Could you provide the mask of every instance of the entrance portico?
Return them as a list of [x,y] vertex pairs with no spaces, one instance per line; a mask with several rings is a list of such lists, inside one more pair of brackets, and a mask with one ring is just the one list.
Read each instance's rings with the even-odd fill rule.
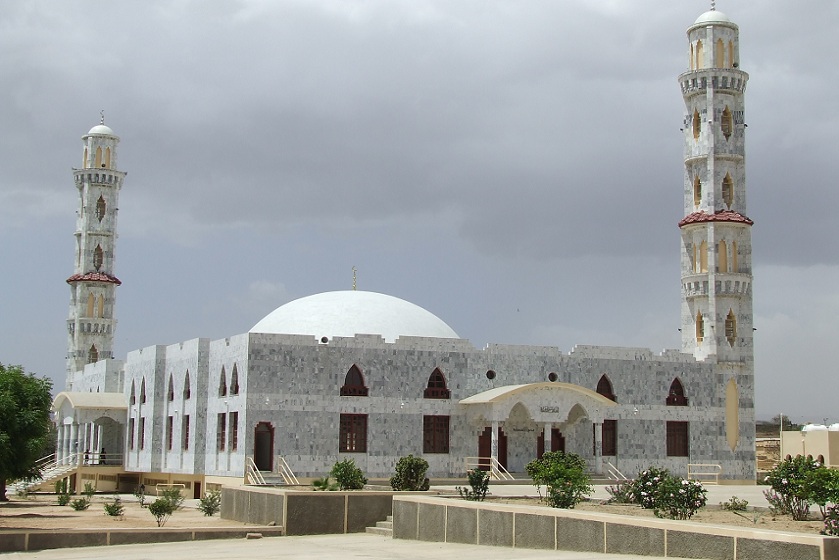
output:
[[[518,463],[512,462],[508,470],[521,470],[526,463],[536,457],[536,438],[526,436],[535,430],[541,432],[546,450],[551,450],[558,437],[580,421],[587,419],[594,424],[594,470],[598,475],[603,473],[602,448],[602,424],[610,408],[617,406],[613,401],[589,389],[574,384],[553,382],[542,382],[520,385],[509,385],[488,390],[458,401],[467,407],[467,415],[471,424],[476,425],[481,432],[488,423],[491,428],[491,442],[490,451],[493,462],[499,461],[499,432],[503,423],[507,436],[513,434],[507,448],[513,448],[513,455],[520,458]],[[578,453],[582,450],[571,447],[567,451]],[[523,437],[515,438],[516,432],[522,433]],[[560,435],[555,433],[558,428]]]
[[61,392],[55,398],[52,405],[57,427],[56,463],[60,464],[81,466],[86,465],[122,464],[127,398],[121,393],[103,393]]

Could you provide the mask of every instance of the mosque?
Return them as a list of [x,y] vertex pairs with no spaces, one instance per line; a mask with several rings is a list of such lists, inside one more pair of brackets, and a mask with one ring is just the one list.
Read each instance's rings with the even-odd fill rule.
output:
[[481,463],[495,473],[518,472],[546,450],[563,450],[584,456],[592,472],[633,474],[653,464],[683,475],[695,464],[716,465],[725,481],[755,481],[755,459],[751,241],[751,220],[746,216],[744,96],[748,75],[739,68],[739,28],[724,13],[711,9],[687,28],[687,69],[678,79],[684,101],[684,211],[678,225],[681,236],[681,348],[653,354],[649,349],[577,345],[567,353],[555,347],[493,344],[477,348],[424,308],[388,295],[352,290],[317,294],[282,305],[254,324],[250,331],[218,340],[202,338],[132,350],[123,360],[113,357],[115,293],[121,282],[114,274],[117,199],[127,174],[118,170],[118,138],[103,121],[83,136],[83,162],[73,173],[79,199],[74,274],[67,279],[71,292],[68,326],[67,387],[53,400],[58,432],[57,460],[104,489],[126,483],[182,484],[199,497],[204,489],[245,483],[249,467],[274,472],[283,464],[300,477],[324,476],[337,460],[354,459],[368,477],[389,477],[398,458],[412,453],[427,459],[432,477],[463,477],[467,466]]

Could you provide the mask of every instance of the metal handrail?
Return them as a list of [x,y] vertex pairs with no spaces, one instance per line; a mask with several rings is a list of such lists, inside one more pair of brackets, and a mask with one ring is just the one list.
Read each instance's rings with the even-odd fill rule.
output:
[[695,477],[700,476],[712,477],[713,480],[702,480],[707,484],[719,484],[719,477],[722,472],[722,466],[718,464],[698,463],[689,463],[687,466],[687,478],[690,480],[699,480]]
[[251,457],[246,455],[245,460],[245,483],[253,485],[266,485],[266,482],[262,474]]
[[500,462],[495,457],[464,457],[466,470],[483,469],[489,468],[490,478],[498,480],[514,480],[514,478]]
[[277,468],[279,473],[282,477],[286,485],[299,485],[299,481],[284,458],[278,455],[277,458]]
[[606,460],[605,464],[607,472],[610,478],[617,480],[629,480],[621,471],[610,462]]

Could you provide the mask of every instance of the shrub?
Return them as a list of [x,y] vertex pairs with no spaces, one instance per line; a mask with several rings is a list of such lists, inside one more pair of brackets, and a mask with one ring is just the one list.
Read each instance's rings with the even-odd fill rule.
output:
[[162,527],[175,510],[174,504],[170,501],[164,498],[159,498],[148,505],[149,512],[154,516],[158,527]]
[[416,457],[412,455],[400,458],[396,465],[396,470],[395,475],[390,478],[390,484],[394,491],[427,491],[429,488],[429,480],[425,475],[429,467],[428,461],[420,457]]
[[809,473],[817,469],[821,466],[811,458],[798,455],[794,458],[785,459],[777,464],[769,473],[766,480],[772,488],[781,498],[781,513],[790,514],[794,520],[805,520],[809,517],[810,497],[809,492],[805,484],[806,479]]
[[809,501],[818,505],[822,518],[825,519],[827,514],[826,509],[827,503],[839,504],[839,471],[821,466],[807,473],[804,482],[804,490],[808,497]]
[[66,493],[62,493],[57,495],[57,502],[59,506],[65,506],[69,504],[71,500],[71,495]]
[[210,490],[205,493],[205,495],[199,499],[198,508],[205,516],[212,516],[220,511],[221,497],[221,492],[218,490]]
[[172,487],[162,490],[161,497],[166,500],[173,504],[173,511],[177,510],[181,508],[185,499],[181,492],[179,488]]
[[104,505],[104,510],[106,515],[114,517],[120,517],[124,515],[125,508],[121,501],[120,496],[115,496],[112,502],[106,502]]
[[58,506],[65,506],[69,504],[71,500],[71,496],[68,490],[68,479],[62,479],[55,482],[54,485]]
[[356,466],[353,459],[349,459],[334,463],[330,474],[335,478],[338,485],[341,490],[349,490],[362,489],[367,482],[360,468]]
[[635,482],[631,480],[622,480],[617,482],[614,486],[609,486],[605,488],[610,497],[607,503],[630,504],[636,504]]
[[471,489],[458,487],[456,489],[462,498],[471,501],[483,501],[489,489],[490,473],[479,469],[472,469],[467,472],[467,476]]
[[70,506],[76,511],[83,511],[88,509],[90,505],[90,500],[86,498],[82,498],[76,499],[70,502]]
[[741,511],[747,511],[748,501],[739,499],[735,496],[732,496],[732,498],[725,502],[721,502],[720,505],[721,509],[734,512]]
[[330,482],[328,475],[327,477],[320,478],[313,480],[312,485],[314,490],[327,491],[337,491],[339,486],[335,483]]
[[539,490],[542,485],[546,486],[547,492],[546,500],[551,507],[571,509],[593,491],[586,469],[586,463],[579,455],[557,451],[545,453],[540,459],[532,461],[526,465],[526,470]]
[[83,489],[82,494],[86,496],[88,500],[91,500],[95,492],[95,488],[93,484],[89,482],[85,482],[84,487],[84,491]]
[[142,484],[134,490],[133,494],[137,499],[140,506],[142,508],[146,507],[145,501],[146,497],[145,492],[145,486],[146,485]]
[[670,475],[669,470],[653,467],[651,467],[639,473],[637,479],[633,482],[635,502],[646,509],[655,509],[656,505],[655,502],[660,486]]
[[705,506],[707,500],[706,491],[700,481],[692,481],[673,476],[667,476],[659,485],[654,500],[654,512],[657,517],[666,517],[684,520],[689,519],[701,508]]
[[835,505],[827,507],[824,519],[824,527],[820,532],[825,535],[839,536],[839,506]]
[[778,515],[783,513],[784,506],[783,501],[781,496],[773,490],[770,489],[762,491],[766,500],[769,505],[769,512],[773,515]]

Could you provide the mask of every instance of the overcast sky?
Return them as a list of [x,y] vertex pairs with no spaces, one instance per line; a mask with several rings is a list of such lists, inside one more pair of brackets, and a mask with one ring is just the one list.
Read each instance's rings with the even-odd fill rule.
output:
[[[124,282],[117,292],[116,357],[143,346],[243,333],[276,307],[300,296],[352,287],[352,266],[358,268],[358,288],[395,295],[429,309],[479,348],[489,342],[553,345],[569,352],[576,344],[639,346],[655,350],[680,347],[679,221],[683,216],[682,99],[676,77],[688,68],[687,28],[710,4],[699,0],[430,1],[410,0],[73,1],[0,0],[0,263],[0,360],[56,379],[57,390],[64,387],[67,315],[77,200],[71,169],[82,162],[82,135],[99,122],[100,109],[120,139],[119,168],[129,173],[121,192],[115,274]],[[746,95],[748,215],[753,221],[756,407],[759,419],[782,413],[797,421],[838,422],[835,346],[839,337],[838,121],[835,25],[839,22],[839,2],[808,0],[806,7],[779,0],[722,0],[716,6],[740,26],[741,68],[751,75]]]

